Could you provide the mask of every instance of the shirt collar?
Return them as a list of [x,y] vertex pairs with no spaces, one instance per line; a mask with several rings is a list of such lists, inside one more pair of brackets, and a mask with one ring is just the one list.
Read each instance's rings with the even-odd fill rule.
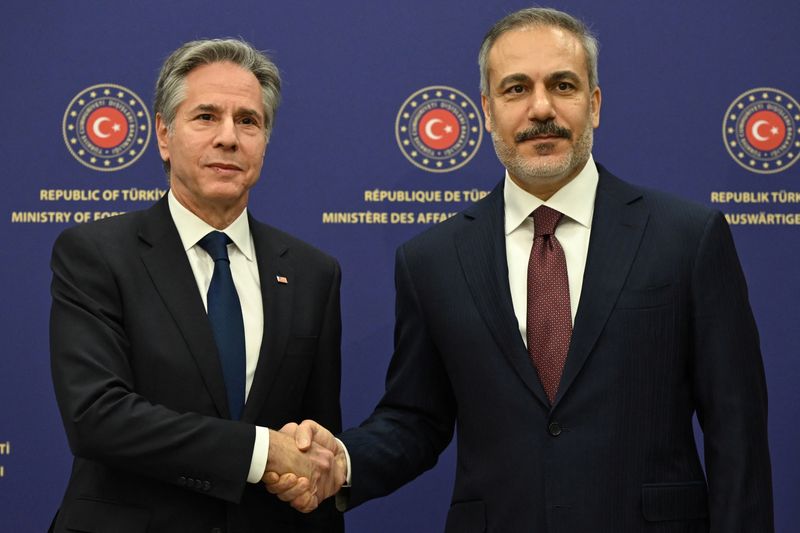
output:
[[[181,204],[170,190],[168,194],[168,203],[171,215],[180,236],[185,251],[195,246],[207,233],[217,230],[198,217]],[[237,219],[222,231],[232,240],[235,245],[250,262],[254,260],[246,207]]]
[[511,180],[507,170],[505,174],[504,191],[505,219],[505,235],[509,234],[518,228],[531,214],[535,209],[542,205],[546,205],[556,210],[585,227],[590,228],[593,214],[596,192],[599,177],[597,168],[591,155],[579,174],[560,189],[545,202],[524,190]]

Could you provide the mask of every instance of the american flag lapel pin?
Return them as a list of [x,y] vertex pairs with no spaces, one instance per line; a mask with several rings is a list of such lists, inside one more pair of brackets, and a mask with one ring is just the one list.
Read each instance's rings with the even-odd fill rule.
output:
[[288,279],[284,276],[280,275],[276,275],[276,281],[280,284],[288,284]]

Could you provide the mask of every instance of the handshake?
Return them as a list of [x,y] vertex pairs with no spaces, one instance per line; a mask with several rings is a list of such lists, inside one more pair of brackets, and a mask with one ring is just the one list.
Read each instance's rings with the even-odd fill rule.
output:
[[301,512],[306,513],[313,511],[322,501],[336,493],[341,487],[347,478],[347,461],[343,447],[328,430],[310,419],[299,424],[293,423],[286,424],[280,431],[270,430],[270,437],[268,459],[265,473],[262,479],[268,491]]

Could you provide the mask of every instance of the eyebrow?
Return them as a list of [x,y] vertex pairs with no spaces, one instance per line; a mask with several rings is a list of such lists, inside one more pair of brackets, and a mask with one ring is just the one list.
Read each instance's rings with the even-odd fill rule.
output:
[[569,70],[564,70],[562,71],[557,71],[549,75],[547,78],[548,81],[564,80],[568,80],[576,82],[580,82],[581,80],[579,75],[573,71]]
[[[264,119],[261,113],[254,109],[250,108],[237,108],[234,113],[236,116],[251,116],[256,117],[263,122]],[[204,112],[219,113],[222,111],[221,107],[214,104],[200,104],[191,110],[191,112],[203,111]]]
[[[581,80],[577,73],[571,70],[563,70],[550,73],[545,79],[546,82],[551,82],[559,80],[568,80],[576,82],[580,82]],[[501,79],[498,86],[501,87],[516,83],[531,83],[531,77],[523,73],[513,73]]]
[[199,104],[192,109],[191,112],[201,111],[208,112],[220,112],[220,107],[213,104]]
[[515,83],[527,83],[531,81],[531,79],[528,75],[521,73],[515,73],[507,76],[501,79],[498,85],[499,87],[503,87],[510,84]]

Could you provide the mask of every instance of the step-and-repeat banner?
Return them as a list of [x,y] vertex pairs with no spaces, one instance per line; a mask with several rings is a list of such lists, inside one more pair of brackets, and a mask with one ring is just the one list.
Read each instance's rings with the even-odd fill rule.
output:
[[[346,427],[359,423],[379,400],[392,347],[394,302],[393,265],[395,246],[484,196],[504,176],[483,126],[478,87],[477,48],[491,23],[527,3],[509,0],[295,1],[56,2],[11,0],[4,2],[0,36],[3,106],[0,151],[4,169],[0,215],[2,258],[0,265],[0,531],[44,532],[63,494],[71,461],[50,382],[48,349],[49,255],[54,238],[66,227],[149,206],[167,190],[155,140],[152,98],[156,72],[166,55],[183,42],[202,37],[241,36],[272,55],[284,75],[284,95],[260,182],[250,197],[254,216],[299,236],[338,257],[343,269],[343,413]],[[800,72],[797,67],[800,6],[795,0],[668,2],[562,0],[553,5],[589,21],[601,40],[600,82],[603,92],[602,121],[595,137],[595,159],[626,180],[669,191],[723,211],[732,227],[759,326],[770,395],[770,435],[778,532],[789,533],[800,529],[800,417],[800,311],[800,163]],[[392,495],[346,513],[347,527],[352,532],[433,532],[443,530],[454,470],[452,446],[433,470]]]

